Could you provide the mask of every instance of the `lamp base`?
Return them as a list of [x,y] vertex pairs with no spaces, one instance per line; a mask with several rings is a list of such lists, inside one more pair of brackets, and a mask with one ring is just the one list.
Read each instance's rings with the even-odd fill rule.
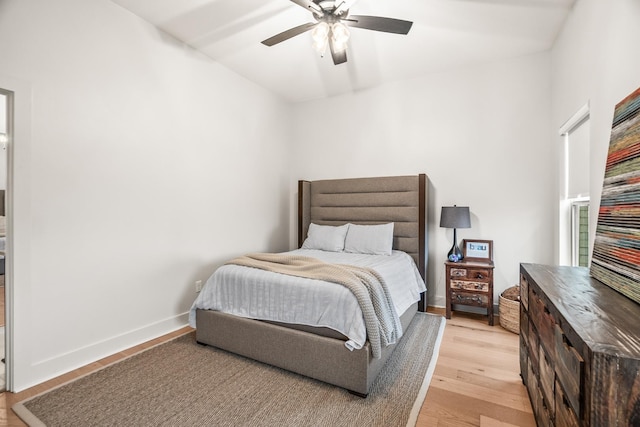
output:
[[451,262],[459,262],[463,260],[463,256],[462,252],[458,246],[456,241],[454,241],[454,243],[447,256],[448,260]]

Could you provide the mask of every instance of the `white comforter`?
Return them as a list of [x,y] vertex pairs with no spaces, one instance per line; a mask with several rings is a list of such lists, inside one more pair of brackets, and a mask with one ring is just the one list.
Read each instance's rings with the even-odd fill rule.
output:
[[[236,265],[223,265],[208,280],[192,306],[189,316],[190,326],[195,327],[195,309],[214,310],[248,318],[331,328],[345,335],[348,339],[345,344],[350,350],[362,348],[366,340],[366,330],[362,312],[354,295],[342,285],[280,274]],[[420,298],[420,294],[426,287],[411,257],[402,251],[393,251],[392,256],[328,252],[316,250],[298,249],[290,253],[316,258],[326,262],[348,264],[373,268],[383,277],[389,289],[396,311],[400,315]]]

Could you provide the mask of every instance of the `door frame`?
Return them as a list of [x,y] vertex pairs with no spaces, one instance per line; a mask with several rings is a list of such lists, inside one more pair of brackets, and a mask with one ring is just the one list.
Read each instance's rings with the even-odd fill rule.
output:
[[10,266],[10,251],[11,245],[9,244],[10,236],[9,216],[10,209],[9,207],[11,195],[10,186],[10,172],[9,159],[13,140],[14,130],[14,92],[6,89],[0,86],[0,94],[4,96],[6,100],[6,132],[8,139],[5,152],[6,164],[5,213],[6,224],[5,237],[6,235],[4,260],[5,262],[5,283],[4,287],[5,297],[5,317],[4,321],[5,335],[5,341],[4,345],[5,353],[5,387],[7,391],[11,390],[13,377],[11,368],[13,359],[13,347],[12,318],[11,314],[13,310],[12,298],[12,294],[10,270],[13,270]]
[[7,96],[7,129],[8,139],[6,155],[7,167],[6,196],[5,212],[6,218],[5,281],[5,353],[6,391],[19,392],[33,385],[29,374],[33,356],[29,344],[31,332],[29,322],[31,315],[30,303],[31,283],[30,267],[31,263],[30,251],[32,214],[31,213],[31,119],[33,90],[31,83],[0,74],[0,91]]

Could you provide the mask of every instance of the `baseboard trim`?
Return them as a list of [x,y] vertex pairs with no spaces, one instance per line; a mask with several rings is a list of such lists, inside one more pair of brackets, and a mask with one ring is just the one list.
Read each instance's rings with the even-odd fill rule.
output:
[[114,336],[56,356],[34,362],[29,368],[31,374],[28,383],[16,385],[14,392],[19,392],[37,385],[115,354],[182,328],[188,325],[188,313],[186,312],[175,316]]

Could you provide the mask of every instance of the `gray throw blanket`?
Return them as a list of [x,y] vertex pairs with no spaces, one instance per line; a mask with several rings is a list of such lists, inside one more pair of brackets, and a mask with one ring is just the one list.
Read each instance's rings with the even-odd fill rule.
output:
[[226,263],[256,268],[288,275],[337,283],[346,287],[354,294],[362,310],[368,337],[374,358],[380,358],[383,347],[396,343],[402,333],[402,327],[384,280],[375,270],[369,268],[340,264],[331,264],[309,257],[285,254],[260,253],[247,255],[233,259]]

